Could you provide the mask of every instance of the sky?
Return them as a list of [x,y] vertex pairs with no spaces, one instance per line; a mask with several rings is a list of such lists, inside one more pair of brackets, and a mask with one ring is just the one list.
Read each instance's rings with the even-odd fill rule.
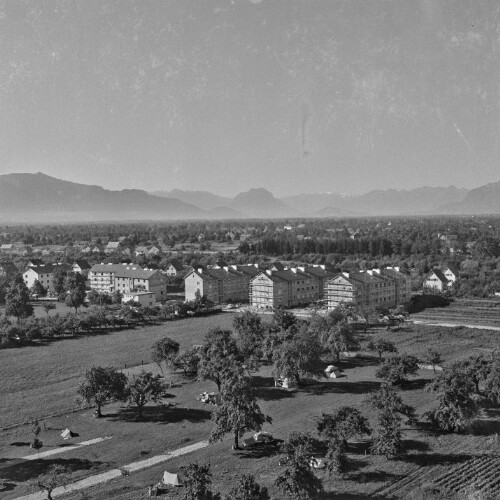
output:
[[40,0],[0,0],[0,173],[40,171],[62,179],[114,189],[135,188],[149,190],[205,190],[230,197],[254,187],[265,187],[277,196],[319,192],[361,193],[374,189],[410,189],[422,186],[474,187],[500,179],[500,2],[494,0]]

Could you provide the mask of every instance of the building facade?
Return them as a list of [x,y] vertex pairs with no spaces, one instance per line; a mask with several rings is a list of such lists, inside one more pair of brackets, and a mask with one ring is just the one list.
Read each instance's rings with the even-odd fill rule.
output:
[[123,294],[135,291],[142,291],[153,292],[157,301],[161,301],[166,300],[167,286],[166,277],[157,270],[143,269],[137,266],[128,264],[96,264],[90,270],[88,276],[91,288],[101,293],[112,293],[118,290]]

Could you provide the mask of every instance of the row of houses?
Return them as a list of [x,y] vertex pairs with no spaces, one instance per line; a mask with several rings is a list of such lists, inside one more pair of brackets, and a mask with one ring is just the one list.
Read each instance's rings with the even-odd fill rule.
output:
[[280,263],[275,263],[268,269],[264,270],[255,265],[214,266],[206,269],[192,269],[185,277],[185,299],[190,301],[195,299],[197,292],[216,304],[227,302],[248,302],[254,307],[263,309],[283,307],[293,307],[314,303],[323,302],[330,310],[343,303],[352,303],[358,306],[379,306],[392,307],[407,302],[411,297],[411,278],[400,272],[398,266],[351,273],[335,273],[320,265],[285,267]]

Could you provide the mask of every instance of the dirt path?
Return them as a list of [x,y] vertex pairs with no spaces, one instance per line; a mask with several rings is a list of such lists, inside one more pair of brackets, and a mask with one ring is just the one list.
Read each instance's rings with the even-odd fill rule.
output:
[[[164,455],[160,455],[126,465],[118,469],[113,469],[104,473],[91,476],[70,484],[65,487],[59,487],[52,491],[52,495],[54,498],[70,492],[81,490],[107,482],[129,474],[167,461],[172,458],[176,457],[199,450],[208,446],[208,441],[202,441],[167,453]],[[25,496],[16,498],[15,500],[46,500],[47,496],[46,492],[42,491]]]
[[111,439],[111,436],[102,437],[93,439],[88,441],[81,442],[74,445],[54,449],[39,453],[21,457],[22,460],[36,460],[50,456],[74,450],[82,447],[91,445],[102,442],[102,441]]
[[430,320],[413,320],[413,324],[422,324],[432,326],[456,327],[462,327],[479,329],[488,330],[500,331],[500,327],[496,326],[475,325],[473,324],[456,323],[442,322]]

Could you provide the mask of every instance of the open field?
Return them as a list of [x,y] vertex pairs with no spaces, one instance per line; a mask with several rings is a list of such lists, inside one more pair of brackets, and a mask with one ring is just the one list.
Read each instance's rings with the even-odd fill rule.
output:
[[440,323],[465,324],[500,327],[500,300],[464,299],[457,299],[448,306],[439,308],[430,308],[418,313],[411,315],[412,319]]
[[[42,431],[43,451],[56,449],[68,444],[58,436],[63,428],[69,427],[80,435],[69,444],[108,436],[112,439],[29,462],[19,458],[32,453],[27,444],[31,438],[28,425],[2,431],[0,447],[0,478],[7,482],[9,490],[2,492],[2,498],[11,499],[31,492],[24,483],[56,463],[70,466],[73,470],[72,481],[183,447],[206,439],[210,431],[210,407],[195,399],[204,390],[217,390],[214,383],[184,380],[177,374],[168,374],[166,378],[174,383],[165,402],[172,406],[153,405],[147,406],[144,422],[136,422],[134,409],[118,403],[104,407],[104,419],[92,419],[90,409],[44,419],[47,430]],[[47,414],[73,408],[76,387],[84,370],[92,365],[133,366],[148,362],[150,347],[155,340],[167,335],[178,340],[184,346],[201,343],[204,334],[210,326],[230,327],[234,315],[223,314],[85,338],[67,339],[41,346],[0,351],[0,395],[2,403],[2,425],[24,420],[35,414]],[[404,433],[409,454],[401,459],[389,461],[382,457],[365,455],[366,443],[360,442],[353,447],[350,455],[354,468],[348,479],[325,478],[325,488],[336,493],[324,498],[402,498],[401,494],[412,490],[428,477],[437,478],[450,468],[465,462],[477,454],[499,449],[489,434],[500,431],[499,416],[492,414],[484,417],[483,426],[487,435],[450,435],[409,429]],[[359,405],[371,419],[373,413],[364,405],[367,395],[380,386],[374,375],[378,360],[369,355],[343,362],[343,377],[338,379],[309,380],[305,386],[291,391],[273,387],[270,366],[264,366],[255,377],[261,409],[273,418],[273,423],[264,428],[280,438],[286,438],[291,430],[315,432],[317,417],[342,405]],[[231,437],[196,452],[86,490],[84,497],[79,492],[64,496],[68,498],[117,498],[133,500],[147,497],[147,486],[158,481],[164,470],[179,472],[181,466],[193,461],[211,463],[216,490],[227,492],[242,473],[253,473],[258,481],[270,487],[273,498],[281,498],[272,485],[280,469],[278,456],[270,450],[230,451]],[[459,328],[412,326],[398,332],[377,331],[395,342],[401,352],[422,353],[432,344],[440,351],[445,362],[475,353],[489,352],[496,346],[497,332]],[[422,390],[426,381],[433,376],[432,371],[419,370],[418,376],[403,390],[404,401],[415,406],[420,416],[432,407],[434,396]]]

